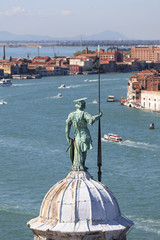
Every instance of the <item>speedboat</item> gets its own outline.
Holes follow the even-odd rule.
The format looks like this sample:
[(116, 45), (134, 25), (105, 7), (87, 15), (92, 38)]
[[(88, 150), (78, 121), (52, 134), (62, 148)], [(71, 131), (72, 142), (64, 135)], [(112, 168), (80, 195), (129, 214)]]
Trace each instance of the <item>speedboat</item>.
[(154, 129), (154, 123), (151, 123), (149, 127), (149, 129)]
[(6, 104), (8, 103), (2, 100), (0, 101), (0, 105)]
[(11, 80), (9, 79), (3, 79), (0, 81), (0, 85), (3, 86), (11, 86), (12, 84)]
[(58, 93), (57, 98), (61, 98), (62, 96), (62, 94), (60, 93)]
[(122, 138), (116, 134), (108, 133), (110, 134), (104, 134), (104, 139), (110, 141), (117, 142), (121, 142), (122, 140)]
[(114, 96), (108, 96), (107, 101), (108, 102), (115, 102), (115, 100)]
[(93, 100), (92, 102), (93, 104), (97, 104), (99, 102), (97, 100)]
[(57, 88), (62, 89), (66, 88), (66, 86), (67, 85), (63, 84), (59, 87)]

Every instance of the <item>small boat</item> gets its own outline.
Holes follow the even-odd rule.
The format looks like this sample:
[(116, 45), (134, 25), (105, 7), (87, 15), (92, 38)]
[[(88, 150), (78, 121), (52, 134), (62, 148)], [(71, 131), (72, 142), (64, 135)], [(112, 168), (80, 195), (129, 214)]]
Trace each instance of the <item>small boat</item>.
[(114, 96), (108, 96), (107, 101), (108, 102), (115, 102), (115, 100)]
[(67, 85), (63, 84), (59, 87), (57, 88), (62, 89), (66, 88), (66, 86)]
[(0, 105), (6, 104), (8, 103), (2, 100), (0, 101)]
[(88, 82), (89, 80), (90, 79), (85, 79), (84, 82)]
[(154, 129), (154, 123), (151, 123), (149, 127), (149, 129)]
[(58, 93), (57, 98), (61, 98), (62, 96), (62, 94), (60, 93)]
[(9, 79), (3, 79), (0, 81), (0, 85), (3, 86), (11, 86), (12, 84), (11, 80)]
[(108, 133), (110, 134), (104, 134), (104, 139), (110, 141), (117, 142), (121, 142), (122, 140), (122, 138), (116, 134)]
[(99, 102), (97, 100), (93, 100), (92, 102), (93, 104), (97, 104)]

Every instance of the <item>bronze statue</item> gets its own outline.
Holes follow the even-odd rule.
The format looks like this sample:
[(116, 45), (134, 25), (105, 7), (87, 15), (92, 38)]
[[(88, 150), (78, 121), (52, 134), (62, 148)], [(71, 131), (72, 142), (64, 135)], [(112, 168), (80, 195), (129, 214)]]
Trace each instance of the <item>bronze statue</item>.
[[(76, 103), (75, 108), (76, 106), (76, 111), (71, 113), (68, 115), (68, 119), (66, 121), (66, 136), (67, 140), (70, 145), (70, 156), (72, 163), (72, 170), (87, 170), (86, 166), (85, 168), (85, 162), (88, 149), (92, 149), (92, 141), (90, 133), (87, 127), (87, 122), (91, 125), (96, 121), (102, 116), (102, 112), (98, 115), (94, 116), (92, 116), (88, 113), (84, 111), (86, 104), (84, 100), (86, 100), (86, 98), (82, 98), (82, 99), (75, 100)], [(70, 131), (72, 124), (74, 128), (74, 139), (70, 139)]]

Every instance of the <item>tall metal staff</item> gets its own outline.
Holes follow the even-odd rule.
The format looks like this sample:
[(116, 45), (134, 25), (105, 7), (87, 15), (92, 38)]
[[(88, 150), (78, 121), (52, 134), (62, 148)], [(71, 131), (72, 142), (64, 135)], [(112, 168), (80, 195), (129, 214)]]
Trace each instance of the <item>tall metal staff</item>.
[[(101, 182), (101, 174), (102, 176), (101, 169), (102, 163), (101, 148), (101, 126), (100, 119), (99, 117), (98, 128), (98, 151), (97, 158), (98, 174), (98, 181)], [(98, 44), (98, 95), (99, 109), (99, 113), (101, 112), (100, 109), (100, 47)]]

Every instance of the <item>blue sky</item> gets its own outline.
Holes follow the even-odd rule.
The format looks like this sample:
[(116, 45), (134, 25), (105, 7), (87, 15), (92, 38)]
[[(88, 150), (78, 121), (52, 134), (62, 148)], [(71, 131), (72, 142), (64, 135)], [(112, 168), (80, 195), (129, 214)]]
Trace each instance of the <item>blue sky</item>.
[(132, 39), (160, 39), (160, 15), (159, 11), (160, 7), (160, 0), (77, 0), (6, 0), (1, 0), (0, 15), (0, 31), (8, 31), (17, 34), (24, 34), (47, 35), (54, 37), (73, 37), (79, 35), (90, 35), (102, 32), (108, 30), (119, 32)]

